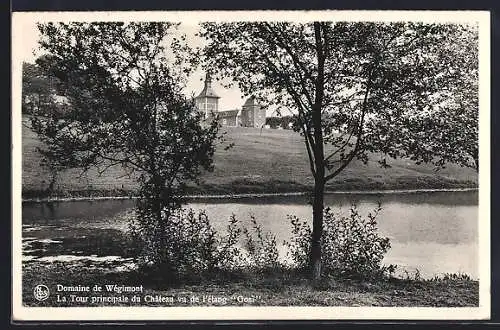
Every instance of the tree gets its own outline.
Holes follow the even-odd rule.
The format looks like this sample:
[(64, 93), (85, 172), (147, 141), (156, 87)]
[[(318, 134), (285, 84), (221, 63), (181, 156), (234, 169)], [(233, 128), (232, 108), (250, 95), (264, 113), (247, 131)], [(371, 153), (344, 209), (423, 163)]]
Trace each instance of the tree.
[(22, 82), (22, 95), (23, 99), (22, 102), (23, 108), (22, 106), (23, 113), (31, 113), (35, 109), (51, 103), (54, 90), (50, 79), (38, 65), (30, 63), (24, 62), (22, 68), (23, 79)]
[(289, 129), (289, 127), (290, 122), (291, 124), (292, 116), (278, 116), (276, 117), (267, 117), (266, 120), (266, 124), (271, 126), (269, 127), (274, 128), (275, 128), (279, 127), (285, 129)]
[(367, 162), (370, 155), (377, 151), (383, 155), (379, 161), (382, 166), (389, 166), (386, 159), (412, 154), (412, 150), (405, 141), (410, 135), (411, 115), (423, 110), (424, 105), (441, 104), (446, 111), (450, 111), (437, 96), (444, 90), (463, 91), (453, 84), (463, 69), (452, 51), (454, 47), (443, 47), (444, 44), (453, 43), (453, 36), (462, 30), (462, 26), (412, 23), (314, 22), (303, 24), (259, 22), (240, 22), (236, 23), (204, 23), (200, 34), (210, 42), (203, 50), (206, 67), (217, 68), (219, 76), (232, 78), (244, 93), (255, 96), (264, 104), (292, 110), (294, 117), (294, 128), (303, 136), (311, 172), (314, 178), (313, 203), (313, 225), (310, 258), (310, 264), (313, 280), (321, 276), (321, 240), (322, 234), (325, 184), (344, 170), (354, 158)]
[(203, 123), (193, 101), (182, 95), (182, 87), (190, 70), (182, 55), (189, 50), (174, 33), (175, 25), (168, 23), (104, 23), (38, 24), (41, 35), (40, 46), (49, 55), (37, 63), (60, 81), (59, 89), (69, 101), (61, 111), (41, 110), (32, 119), (32, 126), (46, 146), (41, 151), (44, 157), (65, 168), (80, 168), (84, 171), (96, 166), (101, 173), (111, 166), (121, 165), (129, 175), (136, 174), (140, 185), (139, 217), (150, 224), (158, 236), (164, 234), (169, 212), (182, 204), (181, 197), (187, 182), (196, 181), (203, 170), (211, 170), (219, 126), (216, 121)]
[(441, 52), (450, 58), (454, 58), (455, 65), (460, 66), (460, 75), (455, 76), (454, 83), (447, 86), (436, 96), (436, 102), (427, 106), (404, 120), (408, 122), (403, 124), (410, 128), (409, 132), (410, 138), (406, 138), (401, 148), (406, 151), (406, 155), (418, 163), (425, 162), (432, 162), (438, 169), (443, 168), (450, 162), (479, 171), (478, 119), (479, 115), (478, 68), (478, 32), (476, 28), (462, 29), (454, 34), (454, 43), (443, 43)]
[[(46, 114), (57, 109), (60, 106), (56, 99), (58, 82), (56, 78), (45, 72), (43, 68), (36, 64), (23, 62), (22, 97), (22, 110), (23, 114), (43, 113)], [(43, 159), (40, 165), (46, 167), (50, 173), (50, 180), (46, 190), (49, 195), (53, 193), (59, 172), (62, 169), (57, 162), (49, 159)], [(49, 58), (45, 55), (38, 58), (38, 62), (44, 62)]]

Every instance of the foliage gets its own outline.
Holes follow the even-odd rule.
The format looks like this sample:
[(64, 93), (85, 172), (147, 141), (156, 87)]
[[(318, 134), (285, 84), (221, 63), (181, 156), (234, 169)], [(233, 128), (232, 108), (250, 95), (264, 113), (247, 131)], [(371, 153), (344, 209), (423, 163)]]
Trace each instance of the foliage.
[(419, 269), (417, 267), (413, 272), (403, 268), (404, 276), (400, 276), (405, 280), (420, 281), (422, 280), (422, 277)]
[(245, 226), (243, 229), (244, 239), (244, 248), (248, 253), (247, 264), (259, 270), (275, 269), (280, 266), (278, 249), (275, 235), (269, 232), (264, 233), (260, 224), (258, 224), (254, 216), (251, 216), (252, 231), (247, 229)]
[[(56, 78), (48, 75), (39, 65), (23, 62), (22, 71), (23, 76), (22, 83), (22, 113), (25, 114), (48, 113), (60, 106), (55, 100), (56, 90)], [(47, 168), (50, 174), (50, 181), (45, 193), (49, 194), (53, 193), (57, 179), (58, 173), (62, 168), (57, 161), (45, 158), (47, 159), (42, 159), (39, 165)]]
[[(182, 195), (188, 182), (196, 182), (204, 170), (212, 171), (216, 140), (223, 138), (218, 133), (219, 125), (216, 121), (204, 122), (192, 99), (187, 99), (182, 92), (191, 63), (184, 58), (190, 51), (180, 37), (176, 36), (174, 29), (177, 25), (170, 23), (147, 22), (143, 23), (99, 22), (95, 23), (47, 23), (38, 25), (41, 35), (40, 46), (48, 54), (36, 62), (59, 81), (58, 89), (68, 101), (63, 110), (39, 109), (31, 119), (32, 127), (46, 146), (40, 150), (45, 159), (61, 168), (80, 168), (84, 171), (96, 166), (101, 174), (111, 166), (121, 166), (129, 176), (135, 173), (140, 185), (137, 214), (141, 222), (141, 234), (152, 235), (145, 240), (157, 240), (154, 246), (158, 253), (165, 253), (175, 241), (170, 241), (174, 234), (169, 226), (179, 220), (174, 211), (182, 204)], [(172, 260), (174, 266), (182, 262), (173, 260), (184, 256), (165, 256), (159, 259)], [(181, 247), (186, 242), (180, 241)]]
[(222, 270), (233, 270), (239, 266), (241, 259), (241, 253), (237, 247), (241, 234), (241, 230), (234, 215), (230, 217), (226, 232), (222, 235), (218, 234), (211, 225), (208, 217), (204, 211), (195, 212), (191, 209), (178, 209), (168, 213), (164, 211), (162, 215), (166, 224), (164, 231), (160, 233), (159, 228), (149, 225), (153, 220), (144, 216), (136, 218), (130, 225), (130, 232), (136, 243), (142, 251), (137, 260), (141, 268), (159, 271), (166, 277), (177, 279), (182, 276), (201, 275)]
[(471, 29), (464, 29), (455, 35), (453, 43), (444, 43), (441, 50), (442, 56), (448, 61), (453, 58), (460, 67), (460, 75), (456, 76), (453, 84), (448, 86), (435, 96), (436, 102), (432, 104), (420, 104), (421, 110), (406, 118), (409, 138), (405, 139), (401, 147), (407, 155), (418, 162), (432, 162), (437, 169), (444, 168), (447, 162), (453, 162), (465, 167), (469, 167), (479, 171), (478, 121), (479, 117), (478, 60), (478, 32), (476, 28)]
[[(379, 235), (376, 218), (381, 210), (380, 204), (373, 212), (368, 213), (365, 219), (354, 204), (350, 209), (347, 216), (334, 213), (331, 208), (325, 208), (324, 215), (324, 233), (321, 243), (323, 253), (322, 262), (324, 269), (324, 274), (371, 277), (387, 273), (393, 273), (395, 269), (394, 265), (387, 266), (381, 265), (384, 256), (390, 248), (389, 238)], [(298, 269), (307, 269), (311, 244), (311, 230), (306, 221), (301, 221), (295, 216), (289, 216), (292, 226), (292, 236), (290, 242), (284, 242), (288, 249), (288, 254)]]
[(330, 271), (336, 271), (345, 272), (349, 274), (372, 274), (381, 270), (381, 264), (385, 254), (390, 248), (389, 238), (378, 235), (376, 218), (381, 209), (380, 204), (373, 212), (368, 214), (366, 219), (359, 214), (357, 207), (353, 205), (348, 216), (335, 215), (330, 208), (325, 208), (325, 234), (323, 238), (324, 255), (323, 253), (325, 267)]
[[(321, 271), (321, 241), (323, 225), (324, 191), (326, 183), (341, 173), (356, 158), (366, 163), (373, 152), (381, 152), (383, 156), (379, 161), (382, 166), (388, 167), (387, 159), (408, 156), (418, 161), (431, 161), (436, 153), (441, 154), (441, 144), (446, 144), (445, 140), (433, 140), (438, 148), (415, 148), (421, 139), (411, 139), (426, 132), (413, 127), (415, 116), (437, 106), (448, 114), (446, 118), (453, 118), (454, 105), (442, 101), (445, 96), (466, 99), (465, 86), (457, 82), (464, 77), (470, 77), (470, 67), (464, 67), (463, 63), (469, 55), (461, 49), (462, 43), (475, 48), (474, 41), (467, 37), (455, 45), (457, 39), (467, 28), (459, 25), (404, 22), (391, 23), (361, 22), (314, 22), (303, 24), (284, 22), (231, 22), (227, 23), (203, 23), (201, 34), (210, 42), (203, 50), (205, 66), (221, 77), (233, 79), (244, 93), (255, 96), (263, 105), (291, 112), (294, 119), (294, 129), (302, 134), (315, 183), (313, 207), (313, 241), (311, 255), (313, 278), (319, 278)], [(471, 143), (477, 142), (472, 134)], [(459, 128), (446, 133), (458, 132)]]
[(216, 232), (210, 223), (208, 216), (203, 210), (196, 212), (191, 209), (180, 208), (169, 212), (162, 212), (166, 225), (162, 232), (149, 224), (154, 220), (143, 216), (137, 217), (131, 222), (129, 230), (135, 243), (141, 251), (137, 261), (143, 270), (156, 271), (172, 279), (189, 276), (211, 276), (220, 271), (235, 271), (243, 269), (251, 269), (258, 272), (278, 269), (281, 265), (275, 236), (269, 232), (264, 233), (261, 226), (252, 215), (251, 219), (252, 227), (248, 229), (240, 224), (234, 215), (230, 217), (225, 233)]
[[(181, 92), (182, 83), (185, 79), (178, 56), (167, 57), (165, 42), (173, 25), (169, 23), (84, 23), (58, 24), (49, 23), (38, 26), (43, 36), (39, 44), (50, 53), (40, 65), (60, 80), (70, 104), (63, 112), (51, 113), (49, 117), (33, 117), (33, 127), (47, 147), (42, 151), (45, 157), (57, 161), (64, 167), (80, 167), (84, 169), (97, 165), (103, 170), (114, 165), (123, 165), (129, 172), (139, 171), (144, 194), (167, 195), (161, 197), (173, 197), (186, 180), (195, 180), (203, 169), (211, 169), (218, 124), (212, 123), (206, 127), (200, 125), (200, 117), (191, 100), (187, 100)], [(184, 51), (175, 38), (169, 48), (180, 51)]]
[(289, 129), (289, 123), (292, 123), (292, 116), (279, 116), (277, 117), (267, 117), (266, 120), (266, 125), (268, 125), (272, 128), (277, 128), (279, 127), (283, 129)]
[[(295, 129), (302, 132), (314, 166), (314, 147), (321, 142), (331, 146), (333, 156), (325, 155), (328, 180), (352, 158), (359, 158), (366, 161), (370, 150), (379, 149), (391, 157), (399, 157), (396, 147), (390, 147), (390, 143), (401, 142), (407, 137), (396, 129), (395, 124), (404, 124), (400, 120), (429, 109), (422, 109), (423, 104), (429, 107), (437, 106), (452, 113), (455, 108), (442, 103), (444, 96), (468, 99), (466, 93), (475, 93), (463, 85), (462, 81), (475, 81), (470, 72), (478, 69), (473, 59), (478, 47), (473, 38), (463, 36), (471, 30), (463, 26), (447, 24), (340, 22), (336, 23), (318, 22), (303, 24), (260, 22), (238, 23), (205, 23), (201, 34), (211, 42), (205, 49), (207, 67), (217, 66), (219, 75), (233, 79), (245, 93), (253, 94), (265, 104), (274, 106), (283, 111), (292, 110), (296, 123)], [(312, 121), (316, 107), (321, 110), (319, 127)], [(314, 135), (321, 128), (322, 141), (317, 141)], [(319, 169), (313, 167), (313, 173)]]
[(279, 269), (282, 265), (279, 259), (279, 254), (275, 235), (269, 232), (264, 232), (261, 226), (252, 215), (250, 229), (241, 225), (233, 214), (230, 218), (225, 232), (216, 232), (210, 223), (208, 216), (203, 210), (196, 212), (191, 209), (180, 209), (162, 213), (166, 225), (162, 233), (156, 227), (149, 226), (152, 220), (144, 216), (136, 217), (130, 225), (130, 231), (135, 243), (142, 251), (137, 259), (138, 263), (142, 268), (160, 272), (166, 276), (177, 279), (182, 276), (210, 276), (220, 271), (235, 271), (244, 269), (259, 272), (273, 271)]
[(430, 281), (437, 282), (454, 282), (452, 281), (459, 282), (468, 282), (472, 281), (470, 275), (463, 273), (446, 273), (439, 276), (440, 275), (435, 275), (434, 277), (430, 279)]
[(36, 109), (54, 105), (54, 100), (53, 98), (55, 93), (54, 86), (54, 78), (47, 75), (42, 68), (35, 64), (24, 62), (22, 68), (22, 112), (24, 113), (31, 114)]
[[(139, 171), (144, 194), (148, 191), (159, 194), (155, 189), (162, 189), (161, 193), (171, 197), (175, 195), (176, 188), (182, 188), (184, 180), (195, 180), (202, 169), (211, 169), (214, 147), (218, 126), (215, 122), (205, 126), (200, 125), (200, 119), (192, 101), (185, 98), (181, 92), (185, 69), (179, 56), (185, 50), (174, 37), (169, 48), (178, 52), (169, 58), (165, 45), (173, 25), (169, 23), (83, 23), (60, 24), (48, 23), (39, 25), (42, 36), (40, 46), (49, 53), (39, 64), (48, 72), (58, 78), (70, 103), (63, 112), (50, 113), (48, 117), (35, 116), (32, 120), (33, 127), (46, 145), (43, 155), (65, 167), (80, 167), (85, 170), (92, 166), (98, 166), (104, 169), (114, 165), (121, 165), (130, 171)], [(36, 115), (47, 115), (43, 112)]]
[(300, 270), (304, 270), (308, 268), (309, 262), (311, 244), (312, 232), (310, 227), (307, 221), (301, 221), (297, 216), (293, 215), (287, 215), (288, 219), (292, 226), (292, 231), (290, 241), (284, 241), (283, 243), (286, 248), (287, 246), (287, 256), (291, 261), (294, 266)]

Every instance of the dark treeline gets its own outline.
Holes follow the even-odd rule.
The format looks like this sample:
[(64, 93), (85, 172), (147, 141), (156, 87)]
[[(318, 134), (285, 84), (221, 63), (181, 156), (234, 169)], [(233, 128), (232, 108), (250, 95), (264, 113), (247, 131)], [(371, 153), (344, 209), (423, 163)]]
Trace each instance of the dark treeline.
[(290, 127), (292, 122), (293, 117), (291, 116), (281, 116), (279, 117), (267, 117), (266, 120), (266, 125), (268, 125), (272, 128), (276, 128), (280, 127), (284, 129), (290, 129), (293, 127)]

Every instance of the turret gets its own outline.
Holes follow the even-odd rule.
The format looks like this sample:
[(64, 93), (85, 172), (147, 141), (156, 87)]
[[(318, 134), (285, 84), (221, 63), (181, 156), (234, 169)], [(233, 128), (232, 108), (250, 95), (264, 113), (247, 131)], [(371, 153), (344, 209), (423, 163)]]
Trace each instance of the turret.
[(220, 97), (216, 94), (211, 85), (212, 81), (211, 77), (209, 73), (207, 73), (205, 78), (204, 87), (200, 94), (195, 98), (195, 103), (198, 109), (203, 113), (205, 118), (207, 118), (213, 113), (218, 112), (218, 100)]

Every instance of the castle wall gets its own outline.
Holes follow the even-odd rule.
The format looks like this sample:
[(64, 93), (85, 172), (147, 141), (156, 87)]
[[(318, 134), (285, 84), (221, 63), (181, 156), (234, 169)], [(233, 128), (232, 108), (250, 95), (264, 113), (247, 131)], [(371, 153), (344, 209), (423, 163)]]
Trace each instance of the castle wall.
[(254, 114), (254, 110), (253, 107), (243, 107), (242, 111), (241, 112), (241, 116), (242, 126), (245, 127), (253, 127)]
[(254, 117), (254, 125), (253, 127), (261, 128), (262, 127), (265, 125), (266, 117), (266, 110), (259, 106), (256, 106), (254, 112), (255, 110)]
[(261, 106), (257, 105), (250, 106), (244, 106), (241, 113), (242, 126), (247, 127), (255, 127), (259, 128), (265, 125), (266, 115), (266, 111)]
[(235, 116), (231, 116), (223, 118), (222, 121), (222, 126), (229, 126), (233, 127), (236, 126), (236, 114)]

